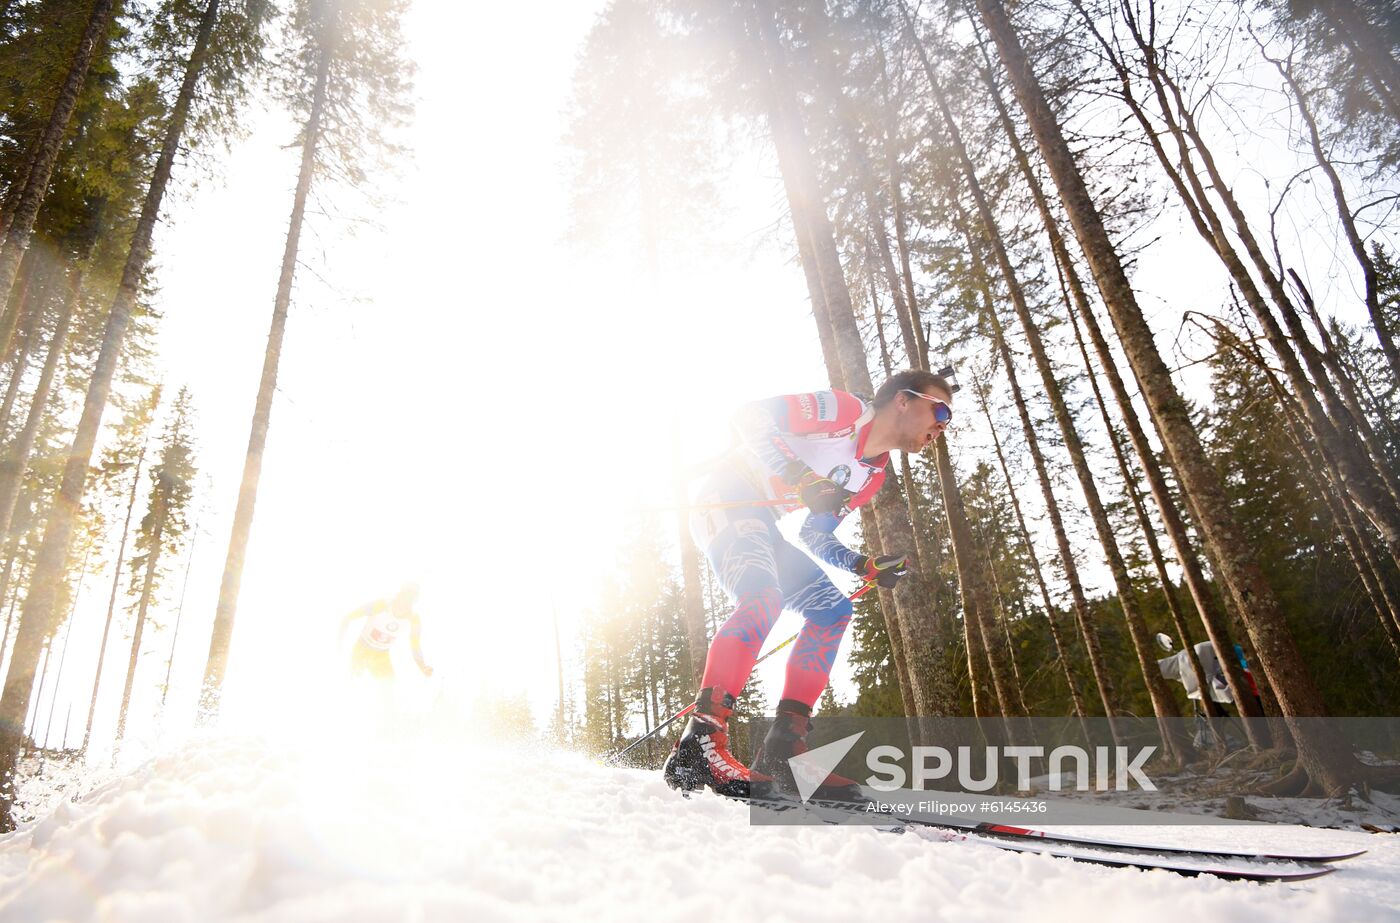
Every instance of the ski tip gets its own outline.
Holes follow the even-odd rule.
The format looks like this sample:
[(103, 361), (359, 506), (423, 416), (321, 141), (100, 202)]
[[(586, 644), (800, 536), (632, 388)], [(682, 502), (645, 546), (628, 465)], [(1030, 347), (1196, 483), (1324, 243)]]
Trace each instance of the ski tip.
[(1365, 848), (1352, 852), (1339, 854), (1325, 855), (1268, 854), (1261, 857), (1272, 861), (1293, 862), (1312, 864), (1323, 864), (1344, 861), (1356, 858), (1368, 852)]
[(1232, 867), (1198, 868), (1190, 866), (1177, 866), (1164, 864), (1153, 866), (1134, 866), (1146, 870), (1160, 870), (1188, 877), (1209, 876), (1229, 881), (1240, 881), (1261, 884), (1286, 884), (1313, 880), (1335, 873), (1337, 869), (1330, 867), (1316, 867), (1298, 871), (1274, 871), (1263, 869)]
[(1262, 883), (1289, 883), (1307, 881), (1327, 876), (1335, 873), (1337, 869), (1329, 867), (1321, 867), (1306, 871), (1293, 873), (1284, 873), (1271, 875), (1249, 876), (1244, 880), (1252, 880)]

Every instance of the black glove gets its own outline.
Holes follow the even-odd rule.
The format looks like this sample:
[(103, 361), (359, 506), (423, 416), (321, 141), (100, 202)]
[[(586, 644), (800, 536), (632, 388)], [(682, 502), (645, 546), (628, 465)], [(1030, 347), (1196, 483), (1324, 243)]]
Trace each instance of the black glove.
[(797, 491), (803, 503), (813, 514), (836, 513), (842, 509), (853, 495), (830, 479), (807, 469), (796, 481)]
[(904, 554), (873, 556), (861, 556), (856, 563), (856, 573), (868, 583), (872, 582), (883, 588), (892, 588), (909, 573), (908, 557)]

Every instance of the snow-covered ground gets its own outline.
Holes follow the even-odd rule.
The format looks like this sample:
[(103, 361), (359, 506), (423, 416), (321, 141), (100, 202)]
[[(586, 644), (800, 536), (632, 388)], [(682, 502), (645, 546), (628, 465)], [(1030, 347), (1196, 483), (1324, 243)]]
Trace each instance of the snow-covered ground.
[(1294, 886), (1260, 885), (1098, 867), (856, 827), (751, 827), (745, 806), (710, 796), (684, 800), (664, 787), (658, 773), (604, 768), (583, 756), (527, 746), (473, 745), (444, 724), (373, 734), (353, 723), (302, 734), (294, 746), (273, 738), (216, 734), (193, 740), (50, 810), (0, 841), (0, 921), (350, 921), (635, 920), (676, 922), (729, 920), (796, 921), (1096, 921), (1203, 923), (1400, 920), (1400, 838), (1298, 827), (1094, 828), (1098, 832), (1162, 841), (1202, 838), (1233, 846), (1371, 851), (1328, 877)]

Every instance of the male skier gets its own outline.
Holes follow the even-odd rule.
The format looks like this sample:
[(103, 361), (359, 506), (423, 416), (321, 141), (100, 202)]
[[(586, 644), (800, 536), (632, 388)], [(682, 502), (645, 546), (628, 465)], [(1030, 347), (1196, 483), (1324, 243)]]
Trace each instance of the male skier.
[(412, 655), (421, 672), (426, 676), (431, 676), (433, 671), (425, 662), (421, 646), (421, 621), (414, 608), (418, 592), (417, 584), (405, 583), (391, 600), (377, 599), (347, 614), (341, 622), (342, 637), (349, 622), (362, 618), (366, 620), (351, 652), (351, 673), (356, 676), (367, 674), (376, 679), (391, 680), (394, 675), (390, 653), (393, 644), (402, 628), (408, 625)]
[[(735, 418), (737, 443), (713, 466), (696, 492), (690, 528), (736, 608), (712, 640), (695, 709), (663, 769), (666, 783), (685, 792), (708, 786), (720, 794), (747, 797), (752, 782), (790, 792), (796, 790), (787, 759), (805, 751), (812, 708), (827, 684), (839, 644), (854, 608), (811, 557), (788, 542), (777, 529), (778, 515), (806, 506), (810, 513), (800, 529), (800, 539), (819, 560), (887, 588), (908, 573), (906, 553), (867, 557), (844, 546), (832, 533), (848, 512), (871, 500), (883, 482), (890, 451), (919, 452), (944, 432), (952, 417), (952, 390), (945, 379), (922, 370), (895, 373), (879, 388), (872, 402), (837, 390), (781, 396), (746, 405)], [(775, 721), (764, 740), (751, 771), (729, 752), (727, 723), (765, 639), (783, 608), (798, 610), (806, 620), (787, 661), (786, 678)], [(859, 797), (852, 782), (832, 775), (817, 797)], [(778, 506), (743, 506), (744, 501), (790, 501)]]

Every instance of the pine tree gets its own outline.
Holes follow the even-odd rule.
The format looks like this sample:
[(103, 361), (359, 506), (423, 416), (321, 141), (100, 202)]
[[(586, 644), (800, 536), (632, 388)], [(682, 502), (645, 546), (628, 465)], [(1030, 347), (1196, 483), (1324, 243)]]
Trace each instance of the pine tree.
[[(122, 521), (122, 527), (114, 561), (113, 573), (92, 687), (82, 747), (85, 751), (90, 741), (101, 685), (101, 680), (122, 577), (126, 564), (126, 553), (132, 519), (142, 484), (142, 471), (148, 448), (150, 429), (160, 403), (161, 386), (152, 388), (147, 398), (139, 402), (129, 411), (116, 429), (115, 442), (104, 451), (97, 473), (100, 489), (97, 493), (103, 496), (127, 495)], [(125, 489), (129, 479), (129, 490)]]
[[(7, 209), (9, 216), (4, 228), (4, 242), (0, 249), (0, 301), (8, 298), (25, 252), (29, 245), (34, 223), (45, 196), (64, 136), (100, 44), (107, 34), (116, 0), (95, 0), (88, 12), (85, 25), (68, 60), (67, 72), (49, 111), (43, 132), (33, 145), (12, 209)], [(0, 335), (0, 356), (8, 353), (14, 326), (7, 323)]]
[(196, 475), (191, 397), (187, 388), (182, 388), (177, 396), (161, 440), (158, 460), (151, 470), (151, 486), (147, 509), (138, 528), (135, 544), (136, 555), (131, 560), (134, 623), (128, 668), (119, 711), (116, 735), (118, 742), (123, 738), (141, 651), (141, 642), (152, 603), (166, 576), (162, 558), (178, 555), (188, 528), (187, 514)]
[[(1246, 623), (1263, 667), (1279, 697), (1286, 720), (1323, 713), (1322, 703), (1284, 622), (1282, 609), (1233, 515), (1218, 474), (1208, 460), (1186, 406), (1157, 347), (1115, 247), (1036, 74), (1001, 0), (977, 0), (976, 6), (1009, 75), (1017, 97), (1060, 194), (1153, 417), (1224, 579)], [(1290, 720), (1288, 726), (1299, 749), (1298, 774), (1288, 782), (1311, 781), (1330, 791), (1341, 790), (1363, 774), (1360, 767), (1332, 728)]]
[[(50, 634), (56, 617), (61, 575), (65, 569), (76, 517), (86, 485), (88, 469), (150, 255), (153, 233), (177, 155), (196, 105), (195, 92), (203, 77), (206, 61), (230, 52), (236, 59), (243, 52), (213, 44), (222, 0), (210, 0), (197, 19), (179, 87), (164, 128), (161, 148), (127, 254), (119, 288), (105, 323), (99, 352), (95, 361), (82, 412), (64, 470), (62, 484), (51, 511), (24, 607), (0, 706), (0, 715), (22, 715), (27, 707), (42, 638)], [(22, 740), (10, 731), (0, 731), (0, 779), (6, 787), (0, 793), (4, 808), (0, 826), (13, 825), (13, 777)], [(230, 85), (206, 84), (213, 88), (206, 98), (227, 104), (229, 115), (241, 96), (242, 82), (235, 76)], [(237, 33), (237, 42), (261, 44), (261, 29)], [(28, 207), (22, 203), (6, 246), (7, 253)], [(182, 2), (171, 16), (192, 12)], [(0, 283), (4, 283), (4, 266), (0, 264)], [(46, 182), (50, 167), (41, 171)], [(236, 66), (230, 73), (242, 74)], [(32, 215), (25, 221), (32, 226)]]
[(1261, 5), (1274, 11), (1277, 29), (1300, 44), (1299, 60), (1305, 63), (1315, 85), (1322, 95), (1322, 105), (1335, 134), (1351, 149), (1377, 154), (1383, 168), (1393, 169), (1400, 161), (1400, 69), (1394, 62), (1400, 54), (1400, 16), (1393, 4), (1378, 0), (1266, 0)]
[(300, 120), (301, 160), (244, 466), (219, 595), (203, 685), (203, 707), (207, 715), (216, 712), (227, 665), (239, 593), (256, 502), (307, 203), (314, 181), (321, 176), (338, 176), (355, 185), (368, 181), (373, 158), (393, 149), (385, 133), (400, 123), (405, 115), (411, 69), (403, 59), (399, 22), (406, 0), (297, 0), (290, 14), (291, 45), (284, 49), (278, 70), (280, 94)]

